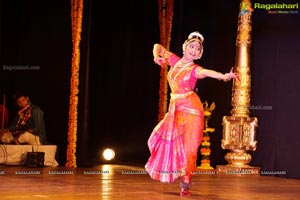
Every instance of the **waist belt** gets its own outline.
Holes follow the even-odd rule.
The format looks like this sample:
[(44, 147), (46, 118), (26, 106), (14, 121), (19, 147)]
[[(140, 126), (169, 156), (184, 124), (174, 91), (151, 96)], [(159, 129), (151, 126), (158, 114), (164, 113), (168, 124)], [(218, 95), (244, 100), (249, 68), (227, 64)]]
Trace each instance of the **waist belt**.
[(195, 92), (191, 91), (187, 91), (189, 92), (179, 94), (177, 93), (172, 93), (170, 94), (171, 98), (171, 100), (175, 100), (178, 99), (183, 98)]

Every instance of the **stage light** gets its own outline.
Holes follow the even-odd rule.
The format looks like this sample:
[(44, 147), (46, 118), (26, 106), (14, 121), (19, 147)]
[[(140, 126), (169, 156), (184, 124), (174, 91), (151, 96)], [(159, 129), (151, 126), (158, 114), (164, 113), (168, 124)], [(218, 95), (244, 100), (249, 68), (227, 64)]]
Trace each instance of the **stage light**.
[(104, 150), (102, 155), (104, 159), (109, 161), (110, 160), (114, 159), (115, 155), (115, 151), (113, 149), (109, 148), (108, 148)]

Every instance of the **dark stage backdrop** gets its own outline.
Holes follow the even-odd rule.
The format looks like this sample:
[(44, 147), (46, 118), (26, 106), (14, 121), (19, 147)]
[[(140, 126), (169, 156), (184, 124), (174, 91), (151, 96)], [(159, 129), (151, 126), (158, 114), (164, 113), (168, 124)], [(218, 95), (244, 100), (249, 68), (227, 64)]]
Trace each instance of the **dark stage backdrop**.
[[(157, 123), (159, 79), (159, 67), (153, 63), (152, 50), (153, 44), (159, 41), (159, 31), (157, 1), (133, 1), (109, 2), (104, 6), (101, 1), (85, 1), (85, 8), (81, 48), (82, 52), (80, 91), (78, 146), (78, 157), (81, 165), (101, 162), (98, 151), (106, 147), (114, 147), (117, 152), (117, 161), (144, 164), (149, 156), (147, 142), (152, 130)], [(18, 4), (7, 0), (1, 3), (0, 25), (1, 35), (1, 93), (6, 93), (9, 97), (18, 87), (27, 90), (33, 101), (45, 110), (48, 141), (59, 146), (59, 163), (64, 166), (67, 140), (68, 106), (71, 52), (70, 2), (66, 1), (46, 1), (28, 0)], [(256, 151), (250, 153), (254, 156), (251, 165), (259, 166), (264, 170), (285, 170), (287, 177), (300, 178), (298, 167), (300, 158), (298, 126), (299, 100), (300, 50), (299, 31), (299, 14), (270, 14), (265, 10), (254, 10), (253, 17), (252, 76), (252, 99), (251, 116), (258, 116), (259, 124), (257, 131), (258, 147)], [(205, 67), (225, 73), (234, 65), (235, 55), (235, 44), (238, 10), (238, 1), (212, 2), (205, 6), (200, 1), (194, 0), (189, 1), (175, 0), (171, 46), (171, 50), (181, 56), (182, 51), (181, 46), (189, 33), (196, 30), (201, 32), (205, 37), (203, 58), (197, 62)], [(226, 83), (211, 79), (199, 80), (197, 87), (202, 101), (215, 102), (217, 106), (210, 121), (210, 126), (216, 128), (216, 132), (211, 135), (212, 149), (211, 161), (213, 166), (225, 164), (224, 156), (226, 151), (221, 149), (222, 127), (221, 123), (223, 115), (229, 115), (231, 107), (231, 82)], [(22, 65), (39, 66), (39, 70), (8, 70), (3, 68), (4, 65)], [(10, 113), (15, 111), (15, 106), (9, 103)], [(273, 0), (268, 3), (281, 3)]]
[[(252, 77), (253, 82), (252, 93), (253, 98), (252, 105), (253, 105), (252, 114), (258, 117), (259, 121), (258, 134), (258, 146), (257, 151), (253, 153), (253, 164), (259, 166), (264, 170), (268, 171), (287, 172), (283, 176), (300, 178), (300, 171), (297, 170), (300, 164), (300, 137), (299, 133), (300, 93), (300, 36), (300, 28), (299, 24), (300, 20), (300, 13), (292, 14), (268, 14), (267, 11), (259, 10), (255, 10), (253, 21), (254, 26), (253, 35), (252, 66), (253, 64)], [(288, 3), (296, 3), (300, 1), (288, 1)], [(283, 1), (271, 1), (275, 3), (285, 2)], [(270, 3), (268, 0), (263, 3)], [(299, 13), (299, 8), (295, 10)]]
[(43, 109), (46, 123), (47, 139), (49, 143), (58, 144), (58, 160), (64, 165), (66, 154), (68, 119), (69, 89), (72, 49), (70, 15), (70, 3), (67, 1), (43, 1), (33, 0), (19, 1), (1, 0), (1, 6), (0, 17), (1, 38), (0, 42), (1, 46), (1, 53), (0, 57), (1, 73), (0, 71), (1, 81), (0, 89), (1, 95), (6, 93), (10, 122), (16, 113), (17, 108), (12, 99), (13, 93), (17, 90), (23, 90), (28, 94), (32, 102)]

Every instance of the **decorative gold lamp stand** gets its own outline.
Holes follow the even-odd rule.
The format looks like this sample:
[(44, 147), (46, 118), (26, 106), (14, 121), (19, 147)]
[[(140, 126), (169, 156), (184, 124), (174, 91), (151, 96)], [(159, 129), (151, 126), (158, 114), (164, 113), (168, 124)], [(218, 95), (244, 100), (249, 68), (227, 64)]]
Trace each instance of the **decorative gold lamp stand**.
[(208, 122), (211, 117), (212, 112), (215, 108), (215, 103), (213, 102), (210, 107), (208, 107), (208, 103), (206, 101), (204, 104), (203, 102), (204, 110), (204, 117), (205, 121), (204, 128), (203, 138), (200, 149), (200, 152), (202, 156), (201, 159), (201, 165), (196, 169), (205, 170), (214, 170), (214, 169), (210, 164), (210, 156), (211, 152), (210, 145), (210, 138), (209, 133), (213, 133), (215, 130), (214, 128), (210, 128), (208, 125)]
[(250, 57), (251, 35), (251, 17), (252, 7), (250, 0), (241, 0), (240, 7), (236, 44), (236, 52), (235, 71), (238, 75), (240, 80), (233, 80), (232, 99), (232, 105), (231, 116), (223, 116), (223, 131), (222, 148), (230, 150), (225, 156), (225, 160), (229, 163), (225, 166), (219, 165), (216, 166), (216, 172), (220, 174), (234, 174), (238, 175), (249, 174), (260, 174), (260, 168), (250, 166), (249, 164), (252, 158), (248, 151), (255, 151), (257, 146), (256, 135), (256, 129), (258, 122), (257, 118), (249, 116), (251, 85)]

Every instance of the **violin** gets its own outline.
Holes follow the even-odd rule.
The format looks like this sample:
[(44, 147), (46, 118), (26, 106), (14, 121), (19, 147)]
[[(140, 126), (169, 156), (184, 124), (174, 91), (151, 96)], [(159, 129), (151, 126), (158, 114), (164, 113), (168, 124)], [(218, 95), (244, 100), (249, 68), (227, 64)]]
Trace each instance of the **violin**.
[(27, 105), (18, 112), (19, 116), (18, 122), (17, 122), (14, 135), (16, 138), (18, 135), (18, 131), (23, 128), (22, 127), (26, 125), (26, 123), (31, 116), (32, 107), (29, 105)]

